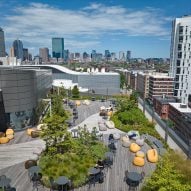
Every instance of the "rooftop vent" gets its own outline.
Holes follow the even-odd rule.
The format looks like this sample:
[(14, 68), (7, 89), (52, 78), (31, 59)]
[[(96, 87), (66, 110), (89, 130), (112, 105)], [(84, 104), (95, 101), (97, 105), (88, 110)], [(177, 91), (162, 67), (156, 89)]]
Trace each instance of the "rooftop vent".
[(180, 108), (187, 108), (187, 105), (182, 103), (180, 104)]

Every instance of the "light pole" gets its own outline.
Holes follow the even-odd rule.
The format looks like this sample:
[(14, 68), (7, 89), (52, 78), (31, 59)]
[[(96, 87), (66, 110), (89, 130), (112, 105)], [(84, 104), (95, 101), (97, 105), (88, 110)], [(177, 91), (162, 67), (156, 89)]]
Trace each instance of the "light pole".
[(166, 120), (165, 131), (165, 141), (167, 144), (168, 138), (168, 124)]
[(51, 98), (49, 99), (43, 99), (43, 101), (49, 102), (50, 112), (50, 116), (52, 116), (52, 109)]

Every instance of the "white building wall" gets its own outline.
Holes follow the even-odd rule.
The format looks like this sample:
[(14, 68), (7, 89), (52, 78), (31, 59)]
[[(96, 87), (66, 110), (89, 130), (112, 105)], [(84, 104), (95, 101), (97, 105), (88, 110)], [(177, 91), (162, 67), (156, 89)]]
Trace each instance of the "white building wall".
[(176, 18), (173, 23), (172, 33), (171, 42), (171, 50), (170, 59), (171, 57), (170, 64), (170, 73), (169, 73), (171, 77), (174, 77), (175, 81), (174, 91), (174, 95), (179, 98), (182, 102), (187, 104), (188, 102), (188, 97), (190, 93), (191, 95), (191, 16), (187, 16), (180, 18)]

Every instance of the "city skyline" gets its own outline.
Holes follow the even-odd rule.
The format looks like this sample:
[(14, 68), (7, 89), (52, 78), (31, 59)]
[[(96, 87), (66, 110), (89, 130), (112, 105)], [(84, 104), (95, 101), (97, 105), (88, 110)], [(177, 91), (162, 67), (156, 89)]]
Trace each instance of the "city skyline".
[(38, 0), (28, 2), (20, 1), (15, 1), (7, 2), (3, 0), (0, 4), (1, 13), (0, 14), (1, 18), (0, 25), (3, 29), (5, 34), (6, 50), (9, 50), (13, 41), (18, 38), (22, 41), (25, 47), (29, 48), (29, 51), (33, 53), (33, 55), (38, 53), (39, 48), (46, 47), (51, 51), (51, 39), (54, 37), (61, 37), (65, 39), (65, 49), (68, 49), (72, 52), (91, 52), (92, 49), (96, 49), (98, 53), (109, 49), (112, 52), (132, 50), (132, 57), (140, 57), (144, 58), (151, 57), (159, 57), (168, 58), (170, 55), (170, 46), (171, 24), (172, 20), (176, 17), (180, 17), (191, 12), (188, 7), (183, 6), (184, 3), (176, 1), (172, 2), (170, 0), (166, 1), (154, 2), (147, 1), (142, 2), (136, 1), (131, 2), (117, 1), (92, 1), (92, 2), (85, 0), (78, 5), (79, 1), (63, 2), (48, 1)]

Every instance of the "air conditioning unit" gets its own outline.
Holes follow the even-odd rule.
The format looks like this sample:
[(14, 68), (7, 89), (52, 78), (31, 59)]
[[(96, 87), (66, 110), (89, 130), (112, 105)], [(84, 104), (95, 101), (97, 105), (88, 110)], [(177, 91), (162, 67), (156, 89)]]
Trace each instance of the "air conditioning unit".
[(180, 104), (180, 108), (187, 108), (187, 105), (182, 103)]

